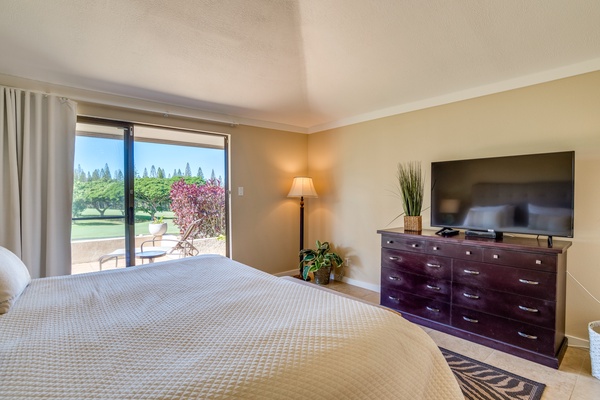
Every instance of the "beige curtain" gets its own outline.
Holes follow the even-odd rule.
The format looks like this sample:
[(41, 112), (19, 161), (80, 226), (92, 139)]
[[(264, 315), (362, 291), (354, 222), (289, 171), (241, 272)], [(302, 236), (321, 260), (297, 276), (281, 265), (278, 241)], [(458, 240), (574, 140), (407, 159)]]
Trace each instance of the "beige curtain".
[(76, 123), (76, 102), (56, 96), (0, 86), (0, 244), (20, 257), (28, 268), (32, 277), (40, 277), (70, 274), (71, 264), (70, 241), (74, 151)]

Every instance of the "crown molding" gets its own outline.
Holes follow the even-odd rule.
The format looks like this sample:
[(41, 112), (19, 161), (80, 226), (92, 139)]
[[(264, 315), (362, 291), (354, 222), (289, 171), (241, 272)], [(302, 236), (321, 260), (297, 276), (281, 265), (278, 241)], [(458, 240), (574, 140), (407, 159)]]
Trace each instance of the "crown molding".
[(56, 94), (77, 101), (149, 112), (172, 116), (176, 116), (195, 119), (205, 122), (233, 126), (244, 125), (254, 127), (299, 133), (310, 134), (405, 113), (521, 88), (583, 74), (600, 70), (600, 58), (587, 61), (495, 83), (472, 88), (414, 102), (402, 104), (382, 109), (309, 127), (305, 127), (275, 122), (234, 116), (137, 98), (129, 97), (60, 85), (13, 76), (0, 74), (0, 83), (10, 86)]

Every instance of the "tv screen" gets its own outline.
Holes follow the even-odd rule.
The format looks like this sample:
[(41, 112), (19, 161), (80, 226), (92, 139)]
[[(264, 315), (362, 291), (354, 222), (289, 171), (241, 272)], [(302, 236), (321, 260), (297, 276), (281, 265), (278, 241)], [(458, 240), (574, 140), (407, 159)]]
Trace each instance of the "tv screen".
[(431, 168), (431, 225), (437, 227), (447, 227), (460, 229), (503, 232), (566, 237), (573, 237), (574, 205), (574, 151), (452, 161), (433, 162)]

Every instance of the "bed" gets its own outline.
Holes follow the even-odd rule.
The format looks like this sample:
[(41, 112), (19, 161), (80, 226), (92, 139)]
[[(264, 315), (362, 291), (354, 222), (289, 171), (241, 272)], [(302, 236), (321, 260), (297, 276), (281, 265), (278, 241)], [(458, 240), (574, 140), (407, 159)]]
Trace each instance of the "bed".
[(221, 256), (205, 255), (124, 269), (69, 276), (33, 279), (6, 313), (0, 316), (0, 399), (202, 399), (206, 398), (265, 399), (464, 399), (455, 379), (436, 345), (423, 330), (392, 311), (273, 276)]

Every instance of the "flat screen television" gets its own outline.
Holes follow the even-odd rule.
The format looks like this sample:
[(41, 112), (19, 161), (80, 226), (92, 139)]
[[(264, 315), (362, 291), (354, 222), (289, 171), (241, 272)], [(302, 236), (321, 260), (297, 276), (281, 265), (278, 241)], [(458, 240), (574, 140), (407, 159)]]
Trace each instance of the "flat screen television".
[(473, 231), (484, 231), (566, 237), (573, 237), (574, 231), (574, 151), (451, 161), (433, 162), (431, 166), (431, 226), (463, 229)]

